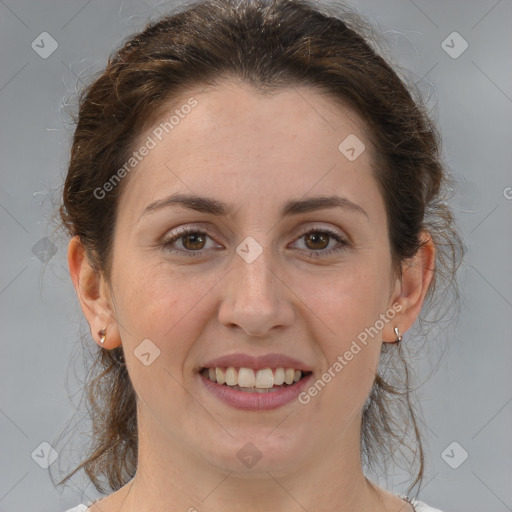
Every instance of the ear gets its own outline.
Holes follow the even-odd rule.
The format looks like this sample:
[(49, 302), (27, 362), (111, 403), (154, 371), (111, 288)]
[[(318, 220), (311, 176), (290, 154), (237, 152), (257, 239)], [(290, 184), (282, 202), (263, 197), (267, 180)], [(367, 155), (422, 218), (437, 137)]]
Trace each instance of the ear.
[[(69, 242), (68, 251), (68, 264), (72, 281), (76, 291), (81, 307), (90, 327), (92, 337), (102, 348), (113, 349), (121, 344), (118, 327), (115, 318), (108, 286), (103, 276), (98, 273), (91, 265), (84, 248), (77, 235)], [(107, 337), (103, 344), (99, 341), (101, 336), (98, 332), (106, 328)]]
[(435, 246), (429, 233), (425, 231), (420, 234), (421, 246), (413, 257), (407, 260), (402, 263), (402, 277), (396, 280), (392, 304), (394, 304), (395, 311), (399, 311), (392, 321), (387, 324), (383, 331), (383, 342), (393, 342), (397, 339), (393, 328), (398, 327), (400, 334), (402, 335), (411, 328), (419, 315), (426, 295), (433, 279), (435, 267)]

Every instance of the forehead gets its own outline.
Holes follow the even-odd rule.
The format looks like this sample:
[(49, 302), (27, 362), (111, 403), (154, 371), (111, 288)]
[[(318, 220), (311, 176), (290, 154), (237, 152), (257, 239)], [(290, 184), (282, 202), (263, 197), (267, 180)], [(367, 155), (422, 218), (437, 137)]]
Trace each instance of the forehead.
[[(129, 207), (134, 214), (139, 214), (149, 203), (174, 192), (192, 193), (213, 196), (241, 207), (246, 201), (259, 202), (267, 209), (280, 207), (285, 200), (312, 194), (330, 194), (337, 191), (354, 201), (362, 191), (370, 198), (376, 193), (376, 185), (372, 176), (370, 150), (364, 130), (364, 124), (354, 112), (313, 88), (300, 86), (263, 94), (246, 84), (227, 83), (207, 89), (197, 90), (173, 100), (172, 105), (154, 125), (141, 134), (134, 150), (151, 139), (153, 146), (141, 160), (130, 177), (119, 208)], [(344, 152), (347, 139), (359, 154), (353, 161)]]

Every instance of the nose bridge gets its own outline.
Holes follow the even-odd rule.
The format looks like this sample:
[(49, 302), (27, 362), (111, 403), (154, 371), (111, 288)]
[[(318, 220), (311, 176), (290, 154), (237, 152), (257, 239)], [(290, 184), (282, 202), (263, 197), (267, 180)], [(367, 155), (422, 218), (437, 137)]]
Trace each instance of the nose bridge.
[[(268, 245), (264, 247), (253, 237), (249, 236), (243, 241), (239, 245), (236, 250), (237, 254), (233, 262), (234, 265), (232, 278), (235, 285), (234, 290), (240, 302), (247, 300), (257, 301), (261, 307), (268, 307), (268, 304), (275, 301), (275, 278), (272, 270), (272, 252)], [(262, 241), (262, 237), (258, 238)]]
[[(223, 295), (223, 301), (219, 314), (219, 321), (225, 325), (237, 325), (250, 334), (263, 336), (269, 330), (278, 325), (291, 325), (293, 321), (293, 310), (291, 304), (287, 301), (282, 283), (276, 276), (276, 265), (272, 251), (268, 246), (263, 247), (254, 237), (247, 237), (238, 246), (232, 263), (233, 267), (227, 276), (228, 280)], [(259, 237), (260, 241), (265, 237)]]

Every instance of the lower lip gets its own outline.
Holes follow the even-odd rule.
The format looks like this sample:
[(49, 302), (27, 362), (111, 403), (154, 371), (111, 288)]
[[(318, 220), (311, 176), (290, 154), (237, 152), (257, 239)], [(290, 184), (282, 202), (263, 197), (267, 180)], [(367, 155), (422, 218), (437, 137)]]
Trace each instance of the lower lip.
[(226, 404), (237, 409), (250, 410), (269, 410), (278, 408), (293, 401), (308, 384), (312, 377), (312, 373), (308, 375), (292, 385), (280, 388), (276, 391), (270, 391), (266, 393), (248, 392), (233, 389), (225, 385), (221, 385), (213, 382), (202, 375), (198, 374), (206, 389)]

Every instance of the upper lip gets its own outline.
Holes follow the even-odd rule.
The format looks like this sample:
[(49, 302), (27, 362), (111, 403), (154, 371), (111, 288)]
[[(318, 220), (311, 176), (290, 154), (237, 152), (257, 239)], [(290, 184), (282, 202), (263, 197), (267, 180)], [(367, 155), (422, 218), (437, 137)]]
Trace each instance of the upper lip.
[(271, 353), (259, 356), (254, 356), (247, 354), (239, 353), (235, 353), (210, 360), (202, 365), (201, 368), (213, 368), (217, 367), (222, 368), (233, 367), (238, 368), (243, 367), (255, 370), (269, 368), (273, 369), (278, 368), (292, 368), (296, 370), (301, 370), (307, 372), (313, 370), (310, 366), (294, 358), (289, 357), (285, 355), (276, 353)]

